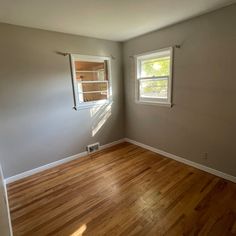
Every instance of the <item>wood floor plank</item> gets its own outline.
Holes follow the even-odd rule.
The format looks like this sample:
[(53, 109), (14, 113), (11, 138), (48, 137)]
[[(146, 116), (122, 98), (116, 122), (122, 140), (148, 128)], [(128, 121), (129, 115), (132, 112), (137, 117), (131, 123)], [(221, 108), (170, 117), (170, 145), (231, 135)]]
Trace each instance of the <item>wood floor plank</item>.
[(236, 184), (167, 158), (129, 143), (123, 143), (115, 146), (61, 165), (7, 185), (13, 226), (14, 236), (37, 236), (56, 235), (67, 236), (90, 235), (194, 235), (236, 235)]

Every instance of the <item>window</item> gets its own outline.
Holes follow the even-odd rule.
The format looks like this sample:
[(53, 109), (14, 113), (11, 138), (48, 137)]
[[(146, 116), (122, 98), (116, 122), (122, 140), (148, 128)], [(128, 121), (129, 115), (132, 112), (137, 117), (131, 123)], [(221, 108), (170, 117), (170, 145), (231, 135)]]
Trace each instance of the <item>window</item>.
[(160, 104), (164, 105), (171, 106), (171, 99), (172, 93), (171, 95), (172, 79), (172, 57), (173, 51), (172, 47), (167, 49), (164, 49), (153, 52), (140, 55), (136, 56), (136, 101), (139, 103), (156, 104)]
[(73, 93), (74, 97), (75, 109), (88, 108), (96, 105), (100, 105), (109, 102), (111, 97), (110, 69), (110, 58), (89, 56), (85, 56), (73, 54), (71, 54), (70, 57), (72, 76)]

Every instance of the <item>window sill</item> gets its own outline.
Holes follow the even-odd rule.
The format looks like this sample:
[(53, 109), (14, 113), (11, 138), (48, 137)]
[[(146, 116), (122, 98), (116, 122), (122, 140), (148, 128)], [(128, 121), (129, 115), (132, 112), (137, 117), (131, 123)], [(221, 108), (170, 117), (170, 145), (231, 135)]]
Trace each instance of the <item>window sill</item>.
[(103, 105), (112, 103), (112, 101), (110, 100), (101, 100), (101, 101), (82, 103), (75, 107), (73, 108), (77, 111), (80, 110), (89, 109), (99, 106), (103, 106)]
[(174, 106), (173, 105), (172, 103), (162, 102), (164, 103), (160, 102), (155, 102), (141, 101), (137, 100), (139, 101), (136, 100), (135, 102), (136, 104), (147, 105), (157, 106), (166, 107), (170, 108)]

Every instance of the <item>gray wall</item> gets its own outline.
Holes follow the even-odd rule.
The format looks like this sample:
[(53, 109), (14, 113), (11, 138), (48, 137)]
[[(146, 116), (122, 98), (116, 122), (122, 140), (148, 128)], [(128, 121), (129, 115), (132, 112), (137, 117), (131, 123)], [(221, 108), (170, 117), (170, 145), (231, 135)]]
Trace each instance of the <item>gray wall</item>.
[[(117, 140), (125, 136), (163, 150), (236, 176), (236, 121), (236, 111), (235, 107), (236, 95), (236, 68), (235, 64), (236, 46), (236, 4), (228, 7), (176, 25), (128, 41), (123, 44), (123, 59), (124, 71), (122, 65), (122, 44), (114, 42), (21, 27), (4, 24), (0, 24), (0, 158), (3, 166), (5, 178), (84, 151), (86, 145), (98, 141), (103, 144)], [(74, 52), (83, 54), (107, 56), (111, 54), (117, 58), (112, 61), (113, 93), (113, 103), (109, 117), (109, 107), (103, 107), (94, 116), (89, 109), (76, 112), (72, 110), (73, 102), (68, 58), (55, 54), (56, 51)], [(134, 69), (133, 60), (129, 56), (181, 43), (183, 48), (175, 50), (173, 98), (174, 105), (172, 108), (135, 104), (134, 99)], [(92, 130), (107, 116), (106, 121), (93, 137)], [(125, 85), (125, 111), (123, 97), (123, 72)], [(208, 161), (202, 158), (205, 152), (209, 153)]]
[(3, 236), (10, 236), (11, 234), (11, 228), (10, 221), (9, 210), (7, 202), (6, 189), (4, 183), (4, 179), (2, 173), (1, 164), (0, 166), (0, 235)]
[[(4, 24), (0, 24), (0, 136), (0, 148), (1, 160), (5, 176), (8, 177), (75, 154), (85, 151), (85, 145), (99, 141), (102, 145), (124, 137), (123, 112), (123, 85), (121, 55), (121, 44), (114, 42), (33, 29)], [(99, 110), (95, 115), (91, 116), (91, 110), (87, 109), (79, 111), (72, 110), (73, 104), (72, 92), (68, 58), (55, 54), (56, 51), (80, 53), (79, 54), (108, 56), (112, 55), (117, 58), (112, 61), (112, 73), (113, 103), (111, 107), (111, 114), (109, 117), (109, 107), (105, 107)], [(107, 120), (97, 133), (93, 137), (92, 132), (105, 116)]]
[[(236, 66), (236, 4), (228, 7), (179, 24), (125, 42), (124, 47), (126, 119), (126, 137), (130, 138), (179, 156), (214, 168), (236, 176)], [(134, 69), (133, 60), (128, 56), (183, 43), (182, 48), (175, 50), (173, 88), (173, 108), (135, 104), (134, 99)], [(203, 152), (208, 152), (209, 156), (209, 160), (203, 160)]]

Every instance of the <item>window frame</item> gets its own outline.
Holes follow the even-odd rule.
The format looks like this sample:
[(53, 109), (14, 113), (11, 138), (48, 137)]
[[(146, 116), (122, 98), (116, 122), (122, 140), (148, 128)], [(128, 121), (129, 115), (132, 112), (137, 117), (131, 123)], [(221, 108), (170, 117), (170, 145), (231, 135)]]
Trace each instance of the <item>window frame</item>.
[[(152, 105), (164, 106), (168, 107), (172, 107), (172, 94), (173, 90), (172, 86), (173, 82), (173, 65), (174, 51), (173, 47), (167, 47), (169, 48), (164, 48), (139, 54), (134, 56), (135, 60), (135, 102), (139, 104)], [(140, 82), (141, 80), (152, 79), (156, 79), (165, 78), (168, 76), (161, 76), (145, 77), (141, 78), (140, 76), (141, 72), (141, 61), (145, 59), (148, 59), (157, 58), (157, 55), (154, 55), (165, 51), (169, 51), (170, 53), (170, 71), (168, 80), (167, 95), (167, 99), (155, 98), (141, 98), (140, 95)]]
[[(74, 104), (74, 108), (75, 110), (88, 109), (93, 107), (111, 103), (112, 101), (112, 85), (111, 66), (111, 57), (97, 56), (86, 55), (78, 54), (71, 54), (69, 55), (70, 59), (71, 75), (72, 80), (73, 98)], [(107, 66), (108, 86), (108, 94), (107, 99), (100, 100), (87, 102), (79, 102), (79, 93), (77, 83), (75, 63), (77, 61), (96, 62), (102, 62), (107, 61)]]

